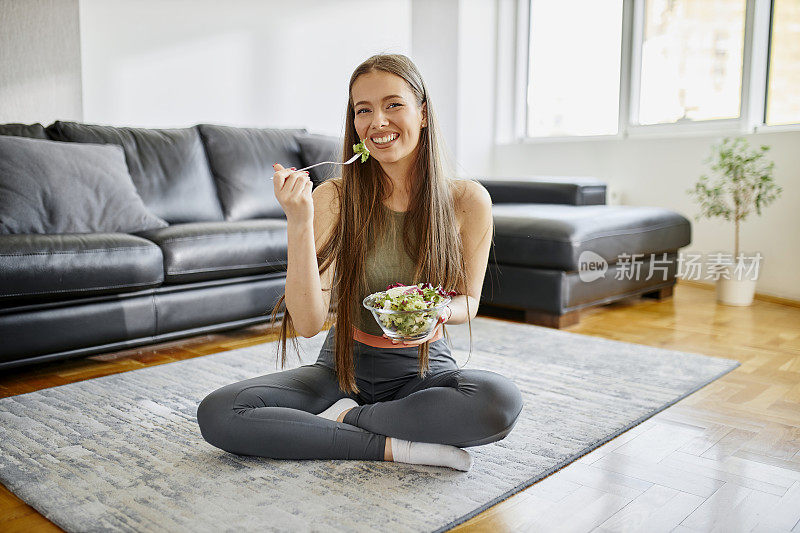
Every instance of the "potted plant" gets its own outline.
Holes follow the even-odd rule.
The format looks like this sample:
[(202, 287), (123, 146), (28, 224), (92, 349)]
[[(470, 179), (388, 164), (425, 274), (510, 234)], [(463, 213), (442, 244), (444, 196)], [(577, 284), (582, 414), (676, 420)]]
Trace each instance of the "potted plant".
[(721, 217), (734, 223), (734, 249), (733, 260), (720, 264), (717, 270), (720, 275), (716, 282), (717, 301), (726, 305), (747, 306), (751, 304), (755, 290), (758, 269), (752, 269), (754, 261), (762, 259), (760, 254), (746, 258), (739, 253), (739, 233), (740, 225), (754, 209), (760, 217), (762, 208), (774, 201), (782, 193), (782, 188), (773, 182), (772, 174), (774, 163), (765, 158), (770, 146), (761, 145), (759, 149), (751, 149), (745, 137), (726, 138), (712, 148), (712, 155), (705, 161), (711, 163), (711, 169), (717, 176), (717, 180), (710, 184), (708, 175), (702, 174), (695, 186), (686, 190), (700, 204), (701, 212), (694, 219)]

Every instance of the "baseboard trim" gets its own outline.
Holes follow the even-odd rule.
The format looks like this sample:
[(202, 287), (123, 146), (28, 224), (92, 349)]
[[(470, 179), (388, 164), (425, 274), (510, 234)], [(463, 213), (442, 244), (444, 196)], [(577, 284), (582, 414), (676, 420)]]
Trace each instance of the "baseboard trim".
[[(795, 307), (800, 307), (800, 300), (798, 300), (755, 292), (754, 299)], [(678, 284), (688, 286), (692, 286), (709, 290), (715, 290), (715, 284), (713, 283), (704, 282), (693, 280), (685, 280), (680, 277), (676, 278)]]

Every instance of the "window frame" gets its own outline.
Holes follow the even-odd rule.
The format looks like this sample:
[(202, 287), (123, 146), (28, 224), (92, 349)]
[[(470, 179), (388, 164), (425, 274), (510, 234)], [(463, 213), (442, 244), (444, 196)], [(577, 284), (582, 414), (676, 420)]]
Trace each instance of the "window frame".
[(756, 105), (761, 105), (757, 110), (760, 114), (760, 120), (749, 123), (753, 133), (766, 133), (796, 131), (800, 131), (800, 121), (794, 123), (771, 125), (766, 124), (766, 104), (768, 93), (770, 51), (772, 44), (772, 21), (774, 10), (774, 0), (756, 0), (755, 25), (755, 40), (762, 44), (759, 48), (760, 56), (756, 56), (756, 60), (754, 68), (755, 74), (764, 80), (760, 85), (761, 92), (753, 94), (758, 100)]
[(517, 0), (516, 19), (516, 86), (514, 133), (517, 142), (535, 144), (613, 140), (639, 138), (753, 134), (792, 131), (800, 131), (800, 123), (780, 125), (766, 125), (765, 121), (773, 0), (746, 0), (739, 118), (719, 119), (661, 124), (643, 125), (634, 123), (638, 110), (645, 0), (623, 0), (622, 23), (618, 130), (616, 134), (537, 137), (529, 136), (527, 129), (529, 108), (527, 102), (529, 67), (531, 0)]

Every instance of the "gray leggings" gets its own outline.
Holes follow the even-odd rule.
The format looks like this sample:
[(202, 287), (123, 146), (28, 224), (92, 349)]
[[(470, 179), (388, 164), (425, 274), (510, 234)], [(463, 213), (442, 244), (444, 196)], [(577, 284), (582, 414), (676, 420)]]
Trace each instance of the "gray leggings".
[[(386, 437), (394, 437), (411, 441), (439, 443), (462, 447), (482, 445), (503, 439), (512, 429), (523, 407), (521, 392), (511, 380), (495, 372), (477, 369), (459, 369), (444, 338), (430, 344), (430, 371), (423, 379), (418, 376), (417, 347), (376, 348), (354, 340), (354, 357), (358, 394), (345, 394), (339, 388), (334, 369), (333, 337), (335, 328), (331, 328), (315, 363), (248, 379), (223, 386), (207, 395), (198, 406), (197, 419), (203, 438), (211, 445), (231, 453), (281, 459), (340, 459), (383, 460)], [(359, 404), (345, 415), (342, 423), (315, 416), (343, 397), (350, 397)]]

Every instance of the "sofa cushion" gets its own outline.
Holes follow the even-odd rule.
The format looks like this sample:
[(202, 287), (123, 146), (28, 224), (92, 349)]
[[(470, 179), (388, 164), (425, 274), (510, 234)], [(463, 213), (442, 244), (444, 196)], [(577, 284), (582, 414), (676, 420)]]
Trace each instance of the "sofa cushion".
[(616, 263), (621, 254), (647, 254), (675, 250), (691, 243), (691, 224), (685, 217), (667, 208), (636, 206), (575, 206), (552, 204), (506, 204), (492, 205), (495, 229), (495, 249), (490, 258), (498, 264), (504, 264), (577, 271), (580, 254), (587, 250), (598, 254), (610, 264)]
[(285, 213), (275, 197), (273, 183), (270, 179), (274, 172), (273, 164), (277, 162), (286, 167), (303, 168), (299, 146), (295, 138), (296, 134), (305, 132), (305, 129), (268, 129), (244, 128), (206, 124), (199, 124), (198, 128), (206, 150), (223, 209), (225, 220), (232, 221), (258, 218), (285, 217)]
[(165, 283), (182, 283), (264, 273), (285, 271), (287, 263), (287, 222), (281, 219), (253, 219), (242, 221), (189, 223), (135, 234), (154, 242), (161, 247), (164, 258)]
[[(343, 162), (342, 155), (343, 138), (318, 134), (305, 134), (297, 136), (303, 167), (326, 161)], [(341, 175), (340, 165), (325, 164), (315, 167), (309, 170), (314, 187), (330, 178)], [(349, 156), (351, 157), (356, 153), (354, 152)]]
[(121, 233), (90, 233), (92, 234), (26, 235), (0, 235), (0, 301), (4, 306), (15, 301), (85, 297), (101, 294), (129, 292), (159, 286), (163, 280), (163, 261), (160, 248), (146, 239)]
[(149, 212), (136, 192), (126, 166), (122, 149), (112, 145), (78, 144), (28, 138), (0, 136), (0, 234), (122, 232), (139, 231), (167, 226), (166, 222)]
[(33, 124), (10, 123), (6, 124), (0, 124), (0, 135), (24, 137), (42, 139), (46, 139), (48, 138), (43, 125), (39, 123)]
[(57, 121), (46, 128), (48, 135), (56, 140), (84, 143), (107, 143), (122, 146), (133, 181), (146, 206), (155, 214), (170, 223), (223, 220), (223, 216), (203, 146), (196, 128), (168, 129), (156, 129), (104, 126)]

